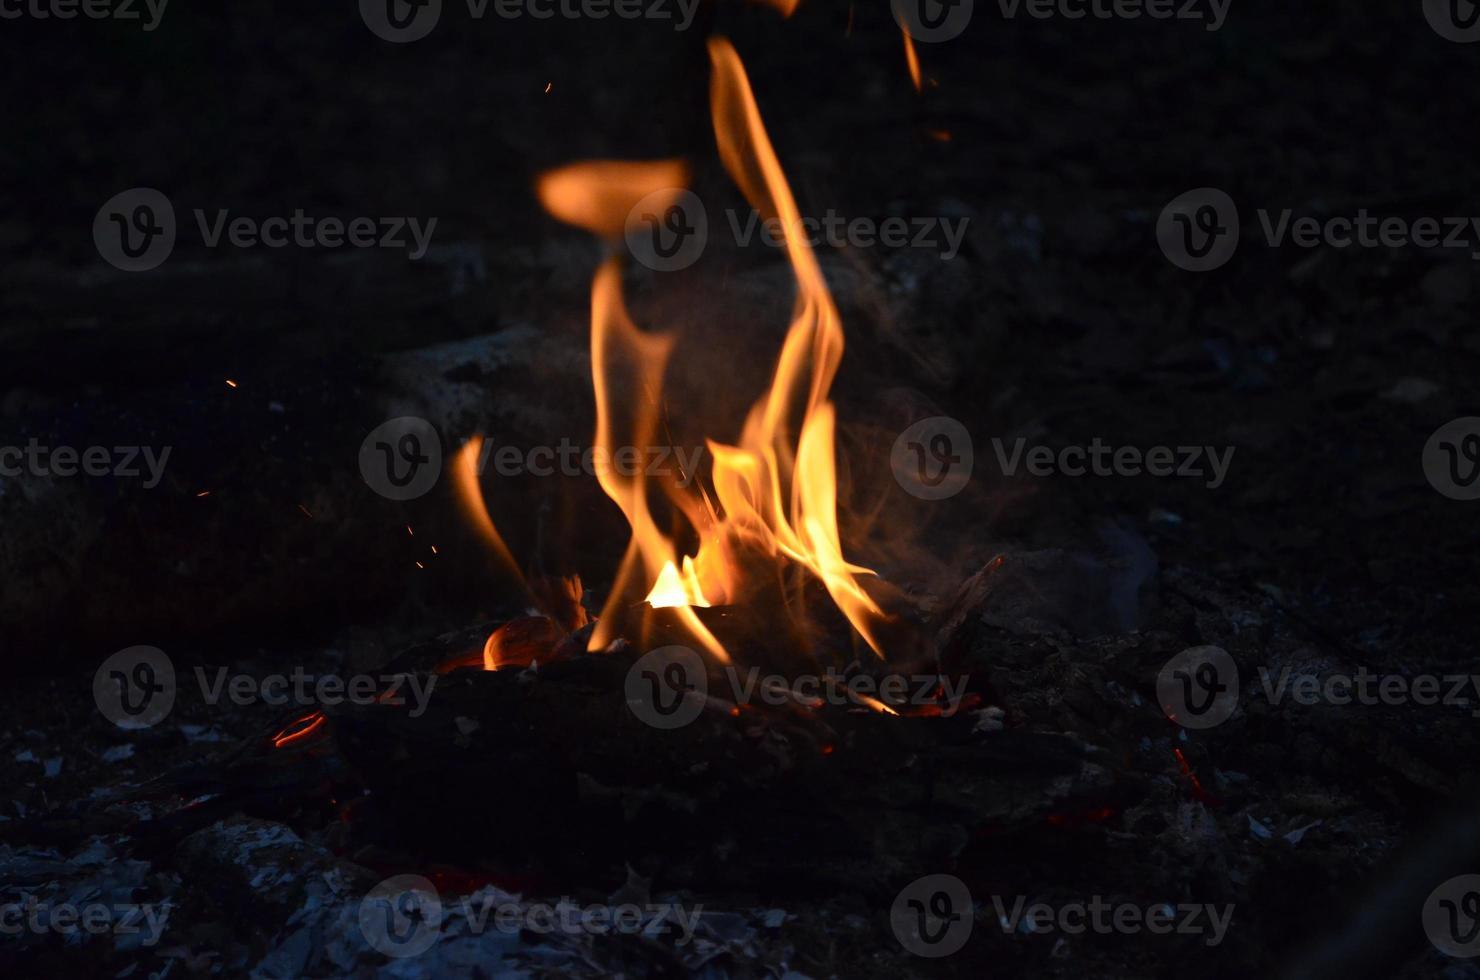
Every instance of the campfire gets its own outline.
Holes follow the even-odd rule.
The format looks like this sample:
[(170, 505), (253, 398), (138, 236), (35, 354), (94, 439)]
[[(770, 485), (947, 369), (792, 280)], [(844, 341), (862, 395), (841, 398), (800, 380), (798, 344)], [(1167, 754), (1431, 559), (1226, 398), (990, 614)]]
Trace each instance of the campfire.
[(378, 0), (295, 7), (290, 18), (160, 6), (135, 34), (125, 5), (36, 0), (2, 11), (32, 57), (12, 59), (12, 205), (0, 216), (7, 385), (0, 387), (0, 636), (13, 652), (0, 740), (0, 975), (89, 977), (700, 978), (1458, 975), (1480, 949), (1474, 810), (1473, 501), (1480, 493), (1473, 383), (1474, 229), (1463, 191), (1464, 68), (1480, 19), (1444, 0), (1364, 11), (1228, 9), (1226, 0), (1004, 3), (633, 0)]
[[(646, 646), (660, 630), (669, 642), (693, 643), (719, 664), (731, 662), (733, 653), (717, 633), (728, 609), (747, 615), (783, 616), (805, 633), (809, 580), (820, 584), (853, 631), (877, 655), (884, 655), (879, 632), (888, 617), (869, 587), (876, 573), (847, 560), (839, 532), (835, 405), (828, 398), (845, 349), (841, 319), (811, 248), (801, 233), (801, 216), (764, 126), (742, 63), (729, 40), (710, 39), (712, 120), (722, 162), (749, 202), (766, 218), (779, 220), (796, 286), (796, 306), (767, 391), (757, 398), (735, 440), (706, 439), (712, 469), (695, 482), (692, 474), (671, 474), (666, 481), (604, 467), (597, 473), (602, 490), (622, 510), (632, 534), (599, 617), (591, 627), (585, 649), (599, 654), (623, 639)], [(652, 446), (662, 437), (664, 379), (674, 342), (673, 333), (643, 329), (633, 322), (622, 299), (622, 259), (614, 253), (597, 269), (591, 291), (590, 353), (596, 404), (595, 449), (609, 460), (623, 448)], [(688, 170), (681, 160), (577, 163), (542, 175), (538, 196), (551, 215), (616, 244), (642, 216), (675, 208)], [(489, 638), (484, 661), (489, 669), (548, 659), (560, 643), (560, 628), (580, 628), (584, 619), (550, 615), (543, 630), (516, 621)], [(458, 458), (457, 486), (469, 518), (503, 560), (510, 556), (476, 491), (476, 440)], [(777, 592), (777, 608), (757, 609), (761, 591)], [(677, 532), (663, 531), (663, 508), (676, 515)]]
[[(933, 619), (847, 554), (839, 486), (838, 410), (830, 395), (844, 352), (843, 324), (735, 47), (717, 36), (709, 41), (711, 121), (723, 168), (758, 215), (777, 221), (796, 299), (770, 378), (735, 432), (710, 435), (701, 471), (658, 474), (597, 465), (599, 488), (624, 517), (631, 536), (595, 616), (578, 576), (526, 575), (495, 522), (478, 475), (486, 441), (475, 435), (450, 457), (448, 467), (459, 512), (525, 610), (480, 636), (476, 629), (407, 653), (394, 666), (437, 676), (437, 695), (420, 718), (390, 703), (303, 714), (272, 735), (271, 747), (297, 760), (340, 757), (368, 790), (349, 815), (355, 837), (398, 848), (434, 812), (441, 832), (416, 850), (455, 862), (529, 860), (533, 841), (536, 866), (559, 874), (573, 857), (559, 839), (601, 830), (602, 843), (583, 846), (578, 859), (638, 864), (685, 847), (708, 853), (717, 840), (786, 861), (799, 852), (878, 857), (882, 843), (867, 826), (931, 794), (942, 772), (908, 763), (926, 745), (974, 756), (974, 732), (1003, 727), (965, 672), (945, 670), (940, 657), (969, 609), (982, 601), (982, 586)], [(595, 458), (613, 461), (628, 447), (651, 447), (671, 435), (664, 389), (679, 331), (639, 327), (624, 302), (622, 241), (639, 225), (676, 208), (691, 174), (682, 160), (598, 161), (574, 163), (541, 174), (534, 190), (548, 214), (597, 236), (608, 250), (591, 281), (589, 334)], [(456, 805), (476, 785), (518, 802), (491, 838), (479, 808)], [(889, 799), (858, 788), (881, 766), (897, 789)], [(836, 872), (847, 879), (877, 874), (844, 859)], [(928, 726), (922, 731), (894, 730), (903, 721)], [(785, 815), (812, 812), (806, 828)], [(690, 873), (715, 873), (708, 859)], [(1067, 763), (1054, 748), (1054, 772)]]

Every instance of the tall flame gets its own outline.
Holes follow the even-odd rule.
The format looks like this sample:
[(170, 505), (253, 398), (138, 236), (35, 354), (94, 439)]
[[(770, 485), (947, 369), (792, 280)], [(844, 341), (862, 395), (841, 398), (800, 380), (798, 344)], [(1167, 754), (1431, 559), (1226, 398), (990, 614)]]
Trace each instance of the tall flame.
[[(802, 232), (801, 215), (761, 119), (745, 70), (732, 44), (718, 36), (707, 43), (715, 72), (711, 88), (711, 110), (722, 162), (752, 205), (765, 216), (778, 218), (799, 292), (769, 392), (753, 406), (736, 447), (710, 446), (714, 456), (714, 487), (726, 522), (744, 540), (795, 560), (815, 573), (850, 622), (876, 652), (881, 652), (872, 627), (885, 614), (857, 581), (872, 571), (846, 562), (842, 553), (836, 513), (835, 411), (827, 396), (845, 348), (841, 320), (814, 254)], [(788, 421), (799, 399), (804, 399), (800, 435), (793, 453)], [(706, 568), (702, 546), (697, 564), (701, 572)]]
[[(697, 553), (680, 556), (674, 542), (659, 527), (650, 507), (650, 481), (643, 475), (623, 476), (608, 468), (597, 474), (601, 487), (623, 512), (633, 532), (606, 606), (590, 640), (590, 649), (601, 649), (616, 638), (623, 612), (644, 589), (648, 609), (668, 609), (682, 627), (717, 658), (727, 662), (728, 654), (694, 610), (740, 599), (742, 554), (760, 554), (797, 563), (818, 579), (864, 640), (880, 653), (874, 629), (885, 615), (858, 580), (872, 571), (848, 562), (843, 555), (837, 519), (835, 409), (828, 396), (844, 350), (841, 320), (816, 258), (801, 231), (801, 215), (768, 136), (739, 56), (727, 39), (711, 37), (708, 47), (713, 67), (711, 110), (721, 162), (752, 205), (765, 217), (778, 219), (785, 251), (797, 283), (796, 303), (768, 391), (752, 406), (735, 445), (710, 440), (712, 496), (685, 490), (672, 481), (659, 486), (697, 532)], [(595, 447), (610, 459), (621, 446), (651, 446), (658, 432), (662, 380), (675, 340), (671, 334), (644, 332), (633, 323), (622, 300), (619, 259), (611, 256), (598, 269), (592, 287), (591, 358), (597, 417)], [(688, 173), (677, 161), (629, 163), (598, 161), (565, 167), (542, 176), (536, 189), (543, 204), (556, 217), (611, 239), (620, 235), (632, 206), (649, 195), (666, 189), (676, 198)]]

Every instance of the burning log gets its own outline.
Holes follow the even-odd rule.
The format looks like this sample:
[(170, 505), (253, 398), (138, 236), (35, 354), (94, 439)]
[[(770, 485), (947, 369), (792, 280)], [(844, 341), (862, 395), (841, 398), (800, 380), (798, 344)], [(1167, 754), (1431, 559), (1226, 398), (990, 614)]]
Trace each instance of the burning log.
[(666, 731), (644, 723), (630, 704), (628, 679), (639, 659), (634, 651), (623, 650), (513, 670), (457, 670), (444, 676), (424, 715), (387, 705), (353, 707), (332, 716), (333, 740), (370, 795), (353, 814), (352, 833), (361, 844), (412, 847), (421, 858), (465, 864), (488, 861), (554, 876), (601, 869), (616, 877), (625, 864), (664, 878), (667, 885), (726, 882), (742, 887), (773, 888), (802, 860), (813, 872), (786, 888), (878, 888), (898, 875), (948, 862), (978, 830), (1041, 826), (1053, 812), (1124, 804), (1132, 786), (1102, 754), (1066, 736), (988, 731), (980, 711), (940, 717), (905, 717), (864, 706), (736, 704), (708, 694), (692, 723)]

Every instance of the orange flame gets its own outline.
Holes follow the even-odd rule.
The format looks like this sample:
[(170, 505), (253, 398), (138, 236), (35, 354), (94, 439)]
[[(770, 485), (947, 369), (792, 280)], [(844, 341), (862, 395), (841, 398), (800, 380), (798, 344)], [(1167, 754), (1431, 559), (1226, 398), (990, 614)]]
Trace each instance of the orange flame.
[[(643, 162), (609, 161), (591, 161), (574, 164), (545, 173), (538, 178), (536, 190), (540, 202), (551, 215), (564, 222), (588, 230), (600, 237), (613, 239), (622, 237), (630, 210), (651, 194), (666, 192), (673, 198), (688, 184), (688, 168), (681, 160)], [(653, 202), (661, 211), (674, 202), (670, 199), (666, 202)]]
[(759, 0), (757, 1), (774, 8), (781, 12), (783, 18), (789, 18), (795, 11), (799, 4), (800, 0)]
[(921, 69), (917, 51), (912, 37), (907, 30), (902, 30), (906, 61), (910, 76), (916, 92), (922, 92), (922, 80)]
[[(880, 652), (873, 628), (885, 615), (858, 580), (873, 573), (844, 559), (837, 520), (835, 408), (827, 398), (844, 350), (841, 320), (818, 263), (801, 230), (801, 216), (762, 121), (746, 73), (731, 43), (712, 37), (708, 46), (713, 66), (711, 109), (721, 160), (748, 200), (765, 217), (778, 219), (785, 248), (797, 285), (796, 304), (768, 392), (753, 405), (734, 446), (710, 440), (712, 494), (685, 492), (672, 483), (661, 487), (698, 534), (698, 552), (680, 557), (673, 541), (660, 529), (649, 504), (649, 480), (642, 475), (622, 476), (606, 468), (597, 473), (601, 487), (623, 512), (633, 532), (605, 608), (588, 646), (599, 651), (616, 638), (621, 611), (644, 588), (647, 607), (668, 609), (686, 631), (722, 662), (730, 656), (693, 610), (739, 599), (741, 550), (790, 560), (814, 574), (866, 643)], [(675, 337), (642, 331), (632, 322), (622, 301), (619, 260), (611, 256), (598, 269), (592, 287), (591, 356), (597, 420), (594, 446), (610, 458), (619, 446), (649, 446), (657, 433), (662, 382)], [(568, 166), (541, 176), (536, 188), (541, 201), (553, 216), (608, 238), (619, 236), (636, 201), (663, 191), (676, 200), (688, 171), (678, 161), (628, 162), (599, 161)]]
[(475, 435), (456, 454), (450, 467), (452, 482), (458, 503), (466, 519), (478, 532), (480, 536), (498, 560), (520, 585), (524, 584), (523, 576), (507, 545), (494, 524), (487, 508), (479, 482), (478, 465), (483, 444), (482, 435)]

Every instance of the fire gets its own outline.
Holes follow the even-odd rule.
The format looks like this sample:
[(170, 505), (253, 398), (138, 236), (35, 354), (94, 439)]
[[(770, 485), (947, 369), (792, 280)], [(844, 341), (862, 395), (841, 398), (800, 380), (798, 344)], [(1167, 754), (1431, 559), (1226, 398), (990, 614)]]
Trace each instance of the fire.
[(902, 30), (903, 40), (907, 66), (911, 80), (916, 92), (922, 92), (923, 83), (920, 64), (917, 51), (912, 37), (907, 30)]
[[(480, 662), (488, 670), (537, 663), (541, 654), (565, 656), (589, 625), (586, 650), (603, 651), (619, 638), (628, 608), (644, 608), (644, 632), (656, 610), (722, 663), (731, 658), (696, 610), (739, 603), (761, 580), (786, 580), (788, 610), (801, 607), (800, 582), (774, 572), (789, 564), (817, 579), (860, 636), (877, 653), (883, 653), (876, 630), (888, 617), (861, 582), (875, 573), (844, 558), (838, 521), (836, 411), (828, 396), (845, 348), (840, 316), (803, 230), (801, 215), (770, 141), (739, 55), (724, 37), (707, 42), (713, 70), (710, 105), (720, 159), (743, 194), (763, 217), (777, 220), (796, 287), (795, 304), (769, 387), (753, 404), (734, 443), (705, 440), (712, 462), (707, 486), (689, 489), (694, 473), (667, 480), (610, 466), (597, 466), (598, 485), (624, 514), (632, 533), (600, 618), (588, 625), (578, 579), (525, 581), (484, 500), (477, 472), (484, 441), (475, 435), (452, 457), (449, 467), (454, 493), (466, 519), (530, 602), (529, 613), (495, 630), (480, 653), (472, 652), (446, 667)], [(596, 409), (593, 458), (615, 460), (623, 448), (658, 446), (663, 380), (676, 339), (672, 333), (644, 330), (634, 323), (623, 300), (620, 259), (613, 253), (597, 268), (591, 289), (590, 354)], [(689, 168), (682, 160), (579, 162), (539, 176), (536, 195), (550, 215), (613, 242), (622, 239), (633, 222), (648, 221), (678, 204), (690, 179)], [(693, 553), (682, 553), (676, 538), (663, 530), (653, 504), (658, 493), (685, 519)], [(282, 745), (299, 740), (317, 725), (279, 733)], [(797, 0), (767, 0), (788, 16)], [(773, 571), (756, 574), (756, 555), (769, 561)], [(919, 67), (905, 38), (917, 84)], [(873, 709), (893, 713), (883, 702), (868, 702)]]
[[(475, 529), (506, 572), (511, 573), (514, 580), (524, 588), (523, 576), (507, 545), (497, 529), (488, 511), (479, 482), (478, 466), (483, 444), (482, 436), (474, 436), (456, 454), (450, 467), (455, 494), (466, 520)], [(415, 535), (408, 524), (408, 534)]]
[(684, 556), (682, 573), (670, 561), (665, 564), (645, 601), (653, 608), (668, 608), (686, 606), (707, 607), (711, 605), (703, 595), (692, 558)]
[(551, 215), (566, 223), (581, 227), (601, 237), (616, 238), (622, 235), (631, 209), (640, 201), (654, 194), (667, 195), (667, 199), (650, 202), (658, 209), (666, 209), (689, 182), (688, 167), (680, 160), (646, 162), (592, 161), (572, 165), (545, 173), (539, 179), (536, 192), (542, 204)]
[[(801, 225), (801, 215), (764, 126), (743, 65), (729, 41), (711, 37), (708, 46), (712, 64), (711, 111), (720, 157), (728, 173), (763, 217), (778, 219), (797, 289), (793, 313), (768, 390), (753, 404), (734, 445), (708, 439), (712, 465), (709, 490), (692, 491), (641, 474), (626, 476), (604, 467), (596, 474), (603, 490), (621, 509), (633, 532), (605, 607), (591, 634), (588, 649), (601, 650), (618, 637), (623, 613), (640, 594), (649, 609), (667, 609), (684, 630), (722, 663), (730, 656), (694, 610), (739, 601), (745, 584), (741, 557), (756, 554), (796, 564), (818, 579), (855, 629), (876, 652), (881, 652), (874, 629), (886, 616), (860, 582), (874, 572), (845, 560), (837, 520), (836, 413), (828, 395), (844, 349), (841, 319)], [(612, 255), (597, 269), (592, 287), (590, 348), (596, 412), (595, 448), (610, 459), (620, 446), (653, 446), (659, 430), (662, 382), (676, 337), (641, 329), (631, 320), (622, 298), (620, 260)], [(543, 175), (536, 186), (539, 198), (551, 215), (610, 240), (620, 239), (638, 201), (659, 211), (674, 204), (687, 181), (688, 168), (678, 161), (621, 162), (599, 161), (571, 165)], [(698, 543), (695, 553), (682, 555), (653, 512), (651, 494), (657, 488), (686, 519)]]

